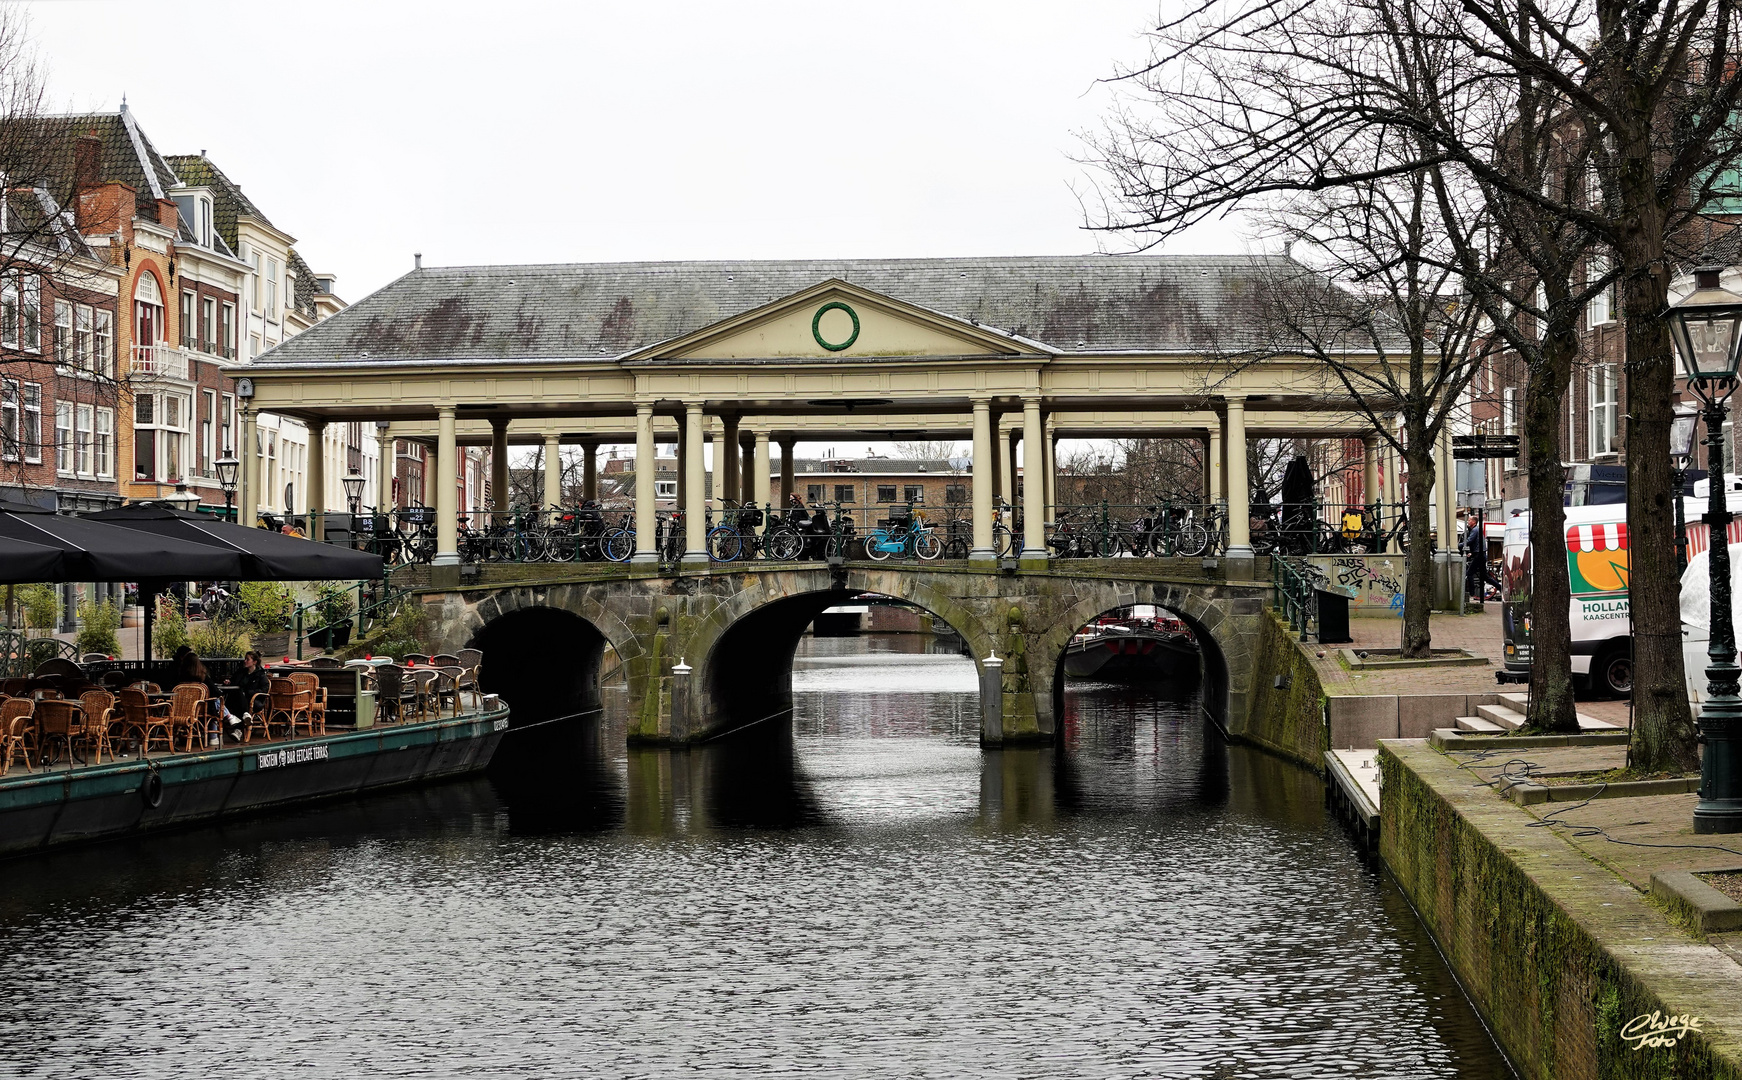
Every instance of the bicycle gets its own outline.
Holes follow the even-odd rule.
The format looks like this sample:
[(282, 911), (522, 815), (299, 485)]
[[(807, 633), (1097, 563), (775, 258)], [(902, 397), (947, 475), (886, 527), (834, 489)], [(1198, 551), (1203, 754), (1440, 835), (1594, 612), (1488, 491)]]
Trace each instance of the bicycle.
[(894, 519), (872, 530), (865, 538), (865, 550), (868, 557), (875, 561), (886, 561), (893, 555), (930, 561), (940, 558), (943, 552), (943, 544), (931, 527), (910, 514), (903, 519)]

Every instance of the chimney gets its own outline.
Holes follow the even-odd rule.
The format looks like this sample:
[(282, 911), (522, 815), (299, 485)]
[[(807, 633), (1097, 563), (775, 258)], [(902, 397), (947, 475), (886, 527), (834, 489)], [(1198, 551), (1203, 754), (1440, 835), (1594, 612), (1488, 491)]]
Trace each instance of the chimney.
[(168, 199), (156, 200), (158, 223), (171, 231), (179, 229), (179, 211), (175, 201)]
[(422, 257), (421, 252), (414, 253), (414, 270), (421, 269), (421, 261)]
[(88, 134), (77, 138), (75, 145), (74, 170), (74, 194), (80, 194), (97, 186), (102, 182), (103, 162), (103, 148), (101, 140), (94, 134)]

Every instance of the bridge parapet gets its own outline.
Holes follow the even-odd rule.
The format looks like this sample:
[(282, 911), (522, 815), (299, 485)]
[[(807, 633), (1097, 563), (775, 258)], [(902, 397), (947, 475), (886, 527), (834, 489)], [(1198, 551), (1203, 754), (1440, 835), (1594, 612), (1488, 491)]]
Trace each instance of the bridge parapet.
[[(617, 671), (627, 693), (629, 738), (638, 742), (687, 744), (774, 716), (790, 708), (792, 656), (800, 637), (818, 613), (854, 594), (872, 592), (904, 600), (930, 612), (962, 636), (973, 656), (985, 696), (991, 692), (986, 659), (997, 656), (998, 701), (982, 701), (988, 717), (982, 740), (989, 745), (1052, 740), (1059, 735), (1063, 652), (1078, 628), (1110, 609), (1152, 603), (1176, 613), (1192, 627), (1203, 655), (1206, 706), (1231, 734), (1244, 731), (1253, 684), (1253, 656), (1269, 584), (1222, 579), (1197, 559), (1074, 559), (1043, 572), (997, 573), (952, 564), (792, 563), (773, 568), (717, 569), (675, 577), (631, 576), (618, 566), (534, 565), (483, 566), (476, 580), (459, 589), (434, 589), (407, 573), (396, 582), (420, 590), (437, 647), (450, 652), (477, 642), (533, 612), (567, 612), (591, 629), (575, 632), (575, 657), (595, 698), (600, 670)], [(502, 680), (537, 677), (500, 660), (491, 689), (513, 703), (516, 687)], [(614, 669), (602, 663), (607, 645), (621, 663)]]

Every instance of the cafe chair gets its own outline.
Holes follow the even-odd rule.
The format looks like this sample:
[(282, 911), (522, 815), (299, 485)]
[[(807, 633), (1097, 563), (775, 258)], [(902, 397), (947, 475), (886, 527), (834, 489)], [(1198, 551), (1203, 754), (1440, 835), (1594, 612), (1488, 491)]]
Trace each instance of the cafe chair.
[(438, 692), (437, 685), (442, 677), (441, 672), (433, 668), (425, 667), (406, 671), (414, 688), (413, 703), (418, 719), (424, 719), (430, 710), (438, 702)]
[(39, 761), (45, 764), (50, 760), (49, 747), (58, 741), (65, 749), (71, 759), (74, 738), (83, 734), (78, 708), (73, 702), (56, 698), (52, 699), (40, 699), (35, 702), (34, 714), (37, 738), (37, 749)]
[(300, 720), (302, 726), (308, 727), (312, 724), (309, 713), (312, 703), (308, 692), (299, 688), (296, 682), (287, 677), (274, 677), (269, 682), (270, 707), (267, 712), (268, 737), (270, 737), (270, 724), (282, 722), (287, 735), (294, 737)]
[(152, 702), (143, 690), (130, 687), (120, 690), (123, 737), (132, 736), (137, 739), (141, 756), (148, 754), (154, 736), (161, 736), (166, 750), (174, 751), (174, 742), (169, 720), (170, 702)]
[(405, 719), (408, 705), (415, 709), (417, 692), (405, 668), (395, 664), (384, 664), (375, 667), (373, 674), (377, 696), (377, 709), (383, 720), (387, 722), (401, 722)]
[(430, 654), (406, 654), (402, 659), (405, 666), (429, 666), (431, 662), (431, 658)]
[(321, 684), (320, 676), (307, 672), (296, 672), (288, 676), (300, 692), (308, 694), (307, 718), (309, 734), (326, 734), (327, 688)]
[(438, 677), (434, 684), (437, 696), (439, 715), (439, 702), (451, 699), (453, 704), (453, 715), (457, 717), (461, 712), (461, 682), (465, 670), (457, 665), (446, 665), (433, 668)]
[(33, 715), (35, 702), (27, 698), (6, 698), (0, 705), (0, 775), (5, 775), (14, 760), (22, 760), (27, 771), (32, 768), (30, 759), (34, 720)]
[(207, 687), (201, 683), (181, 683), (173, 688), (169, 716), (169, 724), (172, 734), (179, 732), (184, 733), (184, 744), (188, 753), (204, 747), (207, 737), (207, 721), (209, 717)]
[(323, 655), (312, 658), (308, 662), (308, 666), (313, 669), (341, 669), (345, 664), (336, 657)]
[(112, 761), (115, 757), (111, 731), (112, 725), (121, 717), (113, 695), (106, 691), (86, 691), (80, 698), (80, 709), (84, 717), (82, 739), (93, 763), (101, 763), (105, 749)]

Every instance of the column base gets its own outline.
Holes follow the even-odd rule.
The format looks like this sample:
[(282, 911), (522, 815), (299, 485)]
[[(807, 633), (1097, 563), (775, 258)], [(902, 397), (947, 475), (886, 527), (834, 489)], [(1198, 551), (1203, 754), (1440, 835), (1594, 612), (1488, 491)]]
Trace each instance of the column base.
[(996, 570), (998, 565), (998, 556), (996, 550), (989, 548), (971, 550), (968, 556), (970, 566), (977, 569)]
[(1231, 580), (1254, 580), (1256, 572), (1256, 555), (1251, 547), (1242, 545), (1227, 548), (1222, 557), (1224, 576)]
[(1050, 554), (1045, 548), (1035, 549), (1025, 547), (1018, 558), (1019, 569), (1025, 572), (1046, 572), (1050, 567)]
[(456, 552), (438, 552), (432, 559), (431, 566), (456, 566), (460, 565), (461, 560)]
[(706, 572), (710, 567), (711, 561), (706, 551), (685, 551), (682, 556), (680, 562), (680, 569), (685, 572)]
[(448, 564), (432, 563), (430, 570), (430, 584), (433, 589), (451, 590), (460, 588), (460, 565), (457, 561)]

